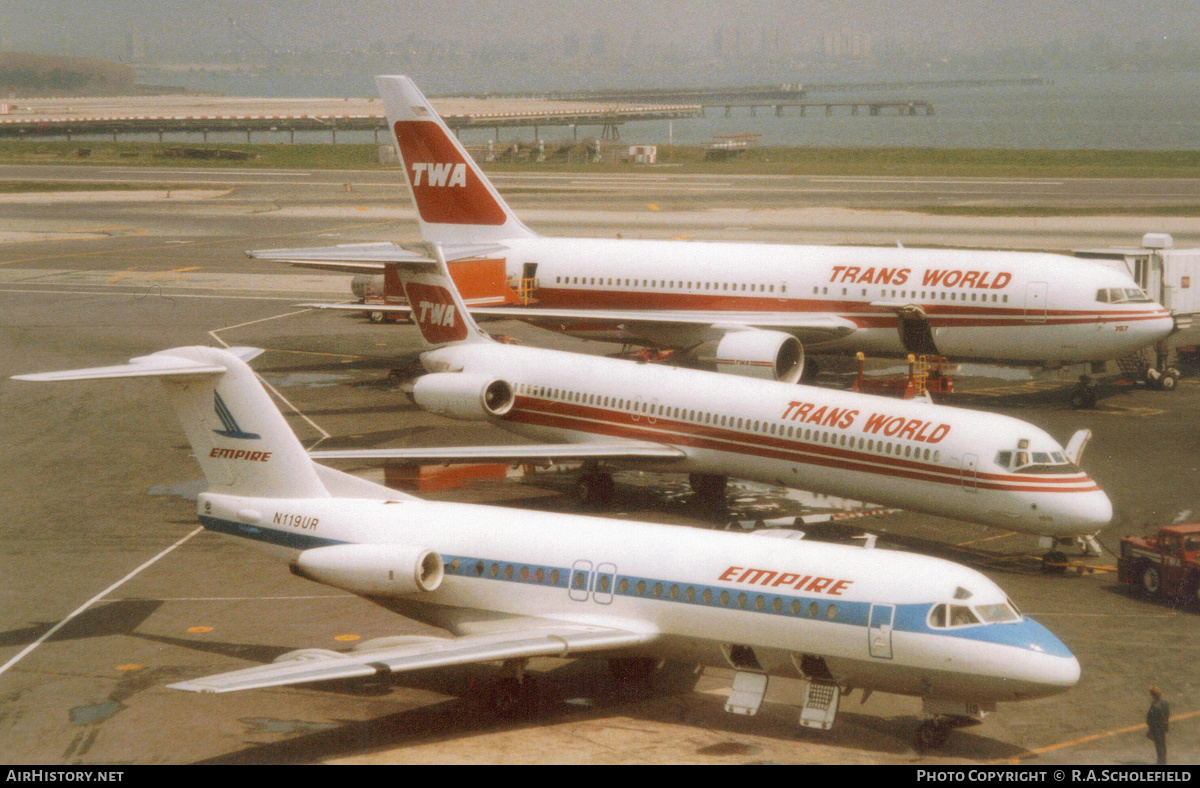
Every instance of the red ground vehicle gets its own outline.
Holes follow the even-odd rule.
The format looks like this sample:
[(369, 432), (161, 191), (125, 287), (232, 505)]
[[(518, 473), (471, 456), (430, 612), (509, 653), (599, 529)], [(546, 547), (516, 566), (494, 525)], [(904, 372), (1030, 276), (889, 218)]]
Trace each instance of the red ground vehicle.
[(1120, 581), (1129, 584), (1132, 590), (1149, 595), (1190, 599), (1200, 603), (1200, 524), (1162, 526), (1155, 537), (1124, 537), (1121, 542), (1121, 551), (1118, 561), (1118, 577)]

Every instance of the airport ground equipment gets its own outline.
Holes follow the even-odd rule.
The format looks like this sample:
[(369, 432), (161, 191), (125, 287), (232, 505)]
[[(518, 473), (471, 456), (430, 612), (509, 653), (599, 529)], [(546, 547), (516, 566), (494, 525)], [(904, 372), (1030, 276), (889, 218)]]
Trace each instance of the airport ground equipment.
[[(1181, 374), (1171, 356), (1197, 359), (1200, 355), (1200, 323), (1195, 319), (1200, 313), (1200, 248), (1176, 249), (1170, 233), (1145, 233), (1139, 247), (1116, 247), (1074, 250), (1075, 257), (1100, 262), (1130, 276), (1140, 289), (1168, 309), (1173, 322), (1173, 333), (1148, 346), (1116, 360), (1122, 377), (1164, 391), (1174, 391)], [(1094, 382), (1086, 375), (1073, 395), (1072, 402), (1077, 407), (1093, 407), (1097, 397)], [(1119, 302), (1124, 297), (1118, 290), (1108, 290), (1111, 302)]]
[(1200, 524), (1162, 526), (1156, 535), (1149, 537), (1127, 536), (1121, 540), (1118, 568), (1118, 579), (1129, 586), (1131, 590), (1152, 597), (1162, 597), (1192, 601), (1200, 605)]

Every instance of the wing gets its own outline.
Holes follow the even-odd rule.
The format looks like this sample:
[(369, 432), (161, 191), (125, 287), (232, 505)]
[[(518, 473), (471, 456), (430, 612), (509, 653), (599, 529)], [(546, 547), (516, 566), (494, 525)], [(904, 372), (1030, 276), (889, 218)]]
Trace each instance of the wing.
[(668, 461), (686, 459), (685, 452), (675, 447), (647, 442), (626, 441), (609, 443), (547, 444), (420, 448), (373, 449), (359, 450), (328, 450), (309, 452), (312, 459), (389, 459), (406, 461), (410, 463), (464, 463), (486, 461), (502, 461), (508, 463), (542, 460), (608, 459), (613, 460), (627, 459)]
[(404, 645), (344, 654), (320, 650), (307, 651), (299, 658), (172, 684), (167, 688), (198, 692), (217, 693), (388, 674), (437, 667), (538, 656), (563, 657), (633, 647), (650, 642), (657, 636), (657, 632), (642, 632), (529, 618), (515, 621), (516, 626), (497, 632), (444, 639), (432, 638)]

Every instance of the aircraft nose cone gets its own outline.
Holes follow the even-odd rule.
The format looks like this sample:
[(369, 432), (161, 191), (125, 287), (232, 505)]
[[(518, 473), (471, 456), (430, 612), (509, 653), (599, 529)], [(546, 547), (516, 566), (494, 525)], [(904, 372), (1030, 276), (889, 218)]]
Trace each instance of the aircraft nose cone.
[[(1111, 501), (1103, 490), (1093, 490), (1088, 492), (1052, 493), (1048, 501), (1044, 495), (1035, 510), (1030, 511), (1039, 533), (1062, 537), (1094, 534), (1111, 524), (1113, 509)], [(1043, 516), (1049, 515), (1049, 521)]]
[(1038, 655), (1028, 663), (1027, 677), (1030, 682), (1051, 694), (1064, 691), (1076, 685), (1080, 677), (1080, 663), (1061, 640), (1039, 623), (1030, 618), (1024, 622), (1027, 641), (1026, 648)]
[(1092, 492), (1081, 494), (1071, 507), (1072, 518), (1073, 522), (1081, 533), (1096, 533), (1111, 524), (1113, 513), (1112, 502), (1104, 491), (1098, 490)]

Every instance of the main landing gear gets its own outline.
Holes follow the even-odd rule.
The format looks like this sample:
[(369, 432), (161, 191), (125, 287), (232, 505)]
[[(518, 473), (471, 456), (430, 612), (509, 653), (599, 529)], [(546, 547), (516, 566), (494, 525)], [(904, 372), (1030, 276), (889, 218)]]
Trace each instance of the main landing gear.
[(1080, 375), (1078, 383), (1071, 393), (1071, 404), (1074, 409), (1090, 409), (1096, 406), (1098, 399), (1098, 393), (1096, 384), (1090, 375)]
[(689, 478), (689, 484), (698, 499), (705, 503), (724, 503), (727, 484), (727, 477), (723, 475), (696, 473), (690, 473)]
[(585, 465), (583, 472), (575, 482), (575, 498), (582, 505), (595, 508), (602, 508), (612, 501), (615, 491), (615, 484), (611, 474)]
[(537, 693), (535, 679), (526, 672), (526, 660), (510, 660), (503, 665), (505, 675), (494, 683), (487, 696), (488, 706), (495, 715), (502, 718), (511, 718), (535, 710), (537, 703)]

